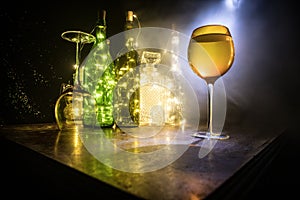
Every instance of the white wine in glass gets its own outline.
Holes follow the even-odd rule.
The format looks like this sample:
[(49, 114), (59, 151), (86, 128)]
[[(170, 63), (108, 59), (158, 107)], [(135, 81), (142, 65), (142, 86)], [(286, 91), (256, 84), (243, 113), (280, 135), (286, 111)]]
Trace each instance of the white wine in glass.
[(223, 25), (217, 24), (211, 24), (209, 25), (201, 26), (194, 29), (191, 35), (190, 42), (188, 48), (188, 58), (189, 64), (193, 71), (195, 73), (206, 82), (208, 87), (209, 101), (209, 105), (208, 128), (207, 132), (198, 132), (192, 135), (196, 137), (212, 139), (227, 139), (230, 137), (219, 132), (213, 132), (213, 90), (215, 81), (227, 72), (231, 67), (233, 63), (235, 55), (235, 50), (233, 40), (229, 28)]

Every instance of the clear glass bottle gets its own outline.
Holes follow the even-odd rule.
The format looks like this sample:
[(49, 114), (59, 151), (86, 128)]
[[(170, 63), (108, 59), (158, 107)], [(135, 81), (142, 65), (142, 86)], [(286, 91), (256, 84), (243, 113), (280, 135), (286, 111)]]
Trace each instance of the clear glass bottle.
[(86, 96), (83, 100), (83, 126), (104, 127), (109, 127), (113, 126), (114, 122), (113, 113), (113, 92), (115, 85), (115, 79), (114, 64), (110, 53), (109, 46), (109, 40), (107, 40), (106, 31), (107, 26), (106, 23), (106, 12), (104, 9), (101, 14), (99, 14), (97, 22), (92, 32), (95, 36), (96, 39), (92, 47), (90, 52), (85, 59), (83, 64), (81, 66), (81, 70), (83, 75), (82, 86), (84, 90), (88, 92), (91, 96)]
[(140, 103), (139, 96), (140, 96), (139, 92), (140, 78), (138, 64), (139, 66), (139, 55), (136, 49), (137, 45), (136, 37), (137, 37), (134, 31), (129, 31), (137, 27), (134, 22), (134, 18), (133, 11), (127, 11), (126, 16), (126, 20), (124, 28), (125, 44), (126, 48), (118, 54), (115, 62), (116, 84), (114, 103), (114, 113), (115, 121), (117, 126), (139, 126), (139, 121)]
[[(164, 64), (160, 64), (162, 59), (162, 52), (150, 50), (144, 50), (142, 54), (140, 76), (140, 125), (149, 126), (166, 126), (164, 125), (177, 126), (181, 124), (182, 118), (182, 107), (181, 109), (182, 104), (180, 96), (180, 82), (176, 78), (170, 66)], [(163, 55), (164, 57), (167, 55)]]
[(140, 125), (145, 126), (150, 126), (154, 125), (156, 126), (160, 126), (164, 125), (165, 117), (164, 107), (164, 103), (165, 95), (163, 94), (168, 91), (163, 87), (164, 83), (164, 77), (159, 73), (157, 69), (157, 65), (161, 62), (161, 53), (153, 51), (145, 50), (142, 54), (141, 60), (140, 81)]
[(170, 51), (163, 51), (156, 49), (147, 49), (143, 50), (141, 58), (140, 73), (140, 125), (151, 126), (163, 126), (167, 125), (172, 126), (179, 126), (184, 122), (183, 115), (183, 90), (180, 77), (181, 77), (182, 73), (180, 69), (180, 65), (178, 56), (179, 40), (178, 32), (175, 31), (173, 26), (173, 31), (171, 32), (170, 39), (167, 43), (170, 47)]

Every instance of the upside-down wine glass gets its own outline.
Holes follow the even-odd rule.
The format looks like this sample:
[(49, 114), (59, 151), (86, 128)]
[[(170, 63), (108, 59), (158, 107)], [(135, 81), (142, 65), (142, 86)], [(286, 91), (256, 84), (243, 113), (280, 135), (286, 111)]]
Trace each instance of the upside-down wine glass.
[(216, 80), (226, 73), (231, 67), (233, 63), (235, 55), (235, 50), (233, 40), (229, 28), (223, 25), (219, 24), (210, 24), (195, 28), (192, 32), (188, 48), (188, 58), (189, 64), (195, 74), (196, 74), (205, 81), (208, 87), (209, 100), (208, 104), (209, 108), (208, 125), (208, 130), (205, 132), (197, 132), (193, 134), (194, 137), (210, 139), (228, 139), (229, 135), (222, 134), (221, 131), (215, 131), (213, 127), (213, 96), (214, 84)]
[[(55, 106), (55, 116), (57, 125), (60, 130), (72, 128), (76, 127), (75, 125), (81, 121), (82, 113), (81, 105), (72, 105), (75, 104), (81, 104), (81, 100), (77, 100), (81, 98), (83, 92), (81, 85), (81, 79), (82, 75), (79, 68), (80, 62), (80, 58), (81, 50), (84, 44), (91, 43), (95, 42), (95, 37), (91, 34), (80, 31), (67, 31), (62, 33), (61, 36), (64, 39), (73, 43), (76, 43), (75, 62), (72, 84), (67, 84), (63, 83), (61, 89), (60, 96), (57, 100)], [(74, 83), (76, 83), (76, 87), (75, 89)], [(76, 90), (76, 93), (73, 91)]]

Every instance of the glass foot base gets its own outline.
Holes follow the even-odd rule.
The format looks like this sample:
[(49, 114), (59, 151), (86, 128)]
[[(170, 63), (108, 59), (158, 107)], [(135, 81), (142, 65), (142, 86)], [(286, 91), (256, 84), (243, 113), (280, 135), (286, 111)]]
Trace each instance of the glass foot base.
[(222, 140), (229, 139), (229, 135), (210, 135), (205, 132), (198, 132), (196, 133), (195, 133), (191, 136), (198, 138), (209, 139), (213, 139)]

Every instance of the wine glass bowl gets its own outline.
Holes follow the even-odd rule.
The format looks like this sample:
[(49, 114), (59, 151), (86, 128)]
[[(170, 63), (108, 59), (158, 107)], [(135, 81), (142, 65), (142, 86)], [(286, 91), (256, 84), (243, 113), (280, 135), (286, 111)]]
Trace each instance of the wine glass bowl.
[[(193, 32), (191, 37), (191, 41), (188, 48), (188, 57), (189, 63), (194, 72), (203, 79), (207, 82), (211, 82), (214, 83), (218, 78), (226, 73), (230, 69), (232, 65), (234, 60), (234, 56), (235, 52), (232, 38), (228, 28), (222, 25), (207, 25), (196, 28)], [(205, 51), (205, 53), (201, 53), (201, 51)]]
[(235, 54), (235, 50), (233, 40), (229, 28), (223, 25), (219, 24), (208, 24), (210, 25), (201, 26), (194, 29), (191, 35), (189, 44), (188, 49), (188, 58), (189, 64), (194, 73), (204, 80), (208, 86), (209, 102), (208, 125), (208, 131), (203, 133), (199, 132), (195, 133), (193, 136), (202, 138), (221, 139), (227, 139), (230, 137), (227, 135), (222, 135), (220, 131), (214, 132), (213, 125), (213, 98), (214, 84), (216, 80), (225, 74), (231, 67), (234, 61)]

